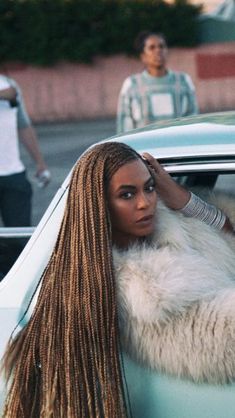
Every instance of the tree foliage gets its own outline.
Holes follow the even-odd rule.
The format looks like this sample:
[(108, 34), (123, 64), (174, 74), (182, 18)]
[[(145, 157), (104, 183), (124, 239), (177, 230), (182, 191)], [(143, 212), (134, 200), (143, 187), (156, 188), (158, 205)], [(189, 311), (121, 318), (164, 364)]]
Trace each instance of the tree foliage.
[(200, 12), (200, 7), (189, 4), (187, 0), (176, 0), (172, 5), (162, 0), (0, 0), (0, 62), (21, 61), (27, 63), (39, 65), (50, 65), (61, 60), (67, 60), (75, 62), (90, 62), (95, 55), (108, 55), (118, 53), (133, 54), (133, 41), (139, 31), (147, 29), (164, 33), (170, 46), (193, 46), (197, 44), (197, 17)]

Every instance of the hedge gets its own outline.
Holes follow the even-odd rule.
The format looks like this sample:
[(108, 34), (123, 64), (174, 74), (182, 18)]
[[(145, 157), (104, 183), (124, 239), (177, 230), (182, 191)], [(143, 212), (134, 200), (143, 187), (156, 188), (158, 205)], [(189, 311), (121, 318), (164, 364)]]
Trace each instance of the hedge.
[(169, 46), (176, 46), (189, 47), (197, 44), (197, 18), (200, 13), (200, 7), (189, 4), (187, 0), (175, 0), (174, 4), (169, 4), (162, 0), (0, 0), (0, 62), (17, 61), (38, 65), (51, 65), (61, 60), (66, 60), (76, 62), (90, 62), (95, 55), (108, 55), (118, 53), (133, 54), (133, 41), (139, 31), (146, 29), (163, 32), (166, 36)]

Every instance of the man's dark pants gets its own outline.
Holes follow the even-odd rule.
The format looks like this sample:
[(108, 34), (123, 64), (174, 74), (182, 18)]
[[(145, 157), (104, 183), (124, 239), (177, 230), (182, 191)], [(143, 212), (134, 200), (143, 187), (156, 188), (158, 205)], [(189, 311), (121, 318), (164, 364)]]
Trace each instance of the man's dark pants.
[(31, 226), (31, 207), (32, 189), (31, 185), (26, 176), (26, 171), (23, 172), (6, 176), (0, 176), (0, 212), (4, 226), (9, 227), (16, 226), (20, 227), (25, 226)]

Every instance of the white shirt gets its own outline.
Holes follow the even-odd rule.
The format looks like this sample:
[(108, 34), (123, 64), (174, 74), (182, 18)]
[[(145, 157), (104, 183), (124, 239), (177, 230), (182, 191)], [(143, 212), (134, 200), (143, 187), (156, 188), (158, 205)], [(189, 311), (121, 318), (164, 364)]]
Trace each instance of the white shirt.
[[(10, 175), (22, 172), (25, 168), (20, 158), (19, 147), (18, 135), (17, 118), (17, 107), (12, 108), (8, 100), (0, 100), (0, 125), (1, 129), (0, 138), (0, 176)], [(0, 76), (0, 91), (11, 87), (9, 83), (4, 76)]]

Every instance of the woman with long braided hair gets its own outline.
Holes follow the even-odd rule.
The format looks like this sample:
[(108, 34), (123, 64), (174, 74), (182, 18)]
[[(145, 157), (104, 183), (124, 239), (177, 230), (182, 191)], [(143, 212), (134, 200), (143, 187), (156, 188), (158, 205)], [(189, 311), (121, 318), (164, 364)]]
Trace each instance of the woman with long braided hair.
[[(178, 216), (177, 223), (183, 225), (184, 236), (189, 219), (183, 215), (171, 213), (185, 210), (186, 216), (200, 217), (194, 207), (195, 203), (190, 192), (174, 182), (171, 178), (149, 154), (145, 154), (145, 160), (127, 145), (115, 142), (105, 142), (92, 147), (80, 158), (73, 172), (65, 212), (57, 241), (49, 262), (41, 279), (41, 286), (37, 302), (30, 320), (14, 339), (10, 341), (4, 358), (4, 367), (11, 384), (5, 403), (4, 418), (120, 418), (128, 416), (129, 411), (125, 399), (125, 389), (123, 381), (120, 334), (126, 350), (141, 361), (141, 351), (148, 364), (148, 350), (139, 340), (144, 329), (148, 332), (147, 321), (153, 322), (146, 313), (148, 309), (152, 312), (151, 299), (146, 301), (147, 292), (143, 290), (143, 299), (133, 299), (135, 290), (124, 276), (119, 277), (125, 267), (125, 260), (119, 265), (124, 253), (128, 254), (129, 248), (137, 243), (146, 250), (146, 243), (152, 243), (156, 228), (157, 190), (165, 202), (173, 211), (168, 210), (171, 228), (174, 216)], [(165, 317), (160, 311), (160, 324), (156, 312), (156, 346), (154, 366), (171, 373), (181, 374), (164, 360), (164, 353), (158, 358), (158, 343), (161, 354), (166, 340), (161, 340), (161, 327), (168, 327), (171, 313), (167, 304)], [(205, 228), (213, 230), (231, 228), (229, 221), (219, 210), (210, 218), (211, 206), (205, 205), (203, 222), (213, 224), (214, 228), (205, 224)], [(133, 264), (128, 274), (132, 271), (138, 287), (143, 285), (138, 281), (148, 270), (145, 265), (143, 272), (135, 277)], [(169, 244), (165, 239), (155, 247), (155, 254)], [(138, 335), (134, 332), (143, 321), (144, 327)], [(197, 302), (196, 295), (188, 304)], [(181, 322), (185, 310), (181, 309)], [(149, 334), (155, 334), (152, 327)], [(200, 220), (192, 220), (203, 225)], [(171, 350), (171, 342), (166, 350)], [(177, 311), (175, 306), (172, 315)], [(158, 232), (161, 238), (161, 228)]]
[(111, 143), (97, 146), (86, 153), (77, 163), (72, 176), (65, 214), (54, 251), (43, 275), (40, 293), (34, 312), (28, 324), (10, 344), (5, 357), (5, 366), (9, 374), (13, 373), (13, 380), (5, 406), (4, 417), (14, 418), (27, 417), (60, 417), (83, 418), (93, 417), (120, 418), (126, 416), (126, 409), (119, 354), (120, 347), (117, 316), (117, 306), (112, 258), (112, 234), (109, 214), (107, 206), (107, 187), (112, 176), (119, 167), (133, 160), (140, 158), (135, 151), (124, 145)]

